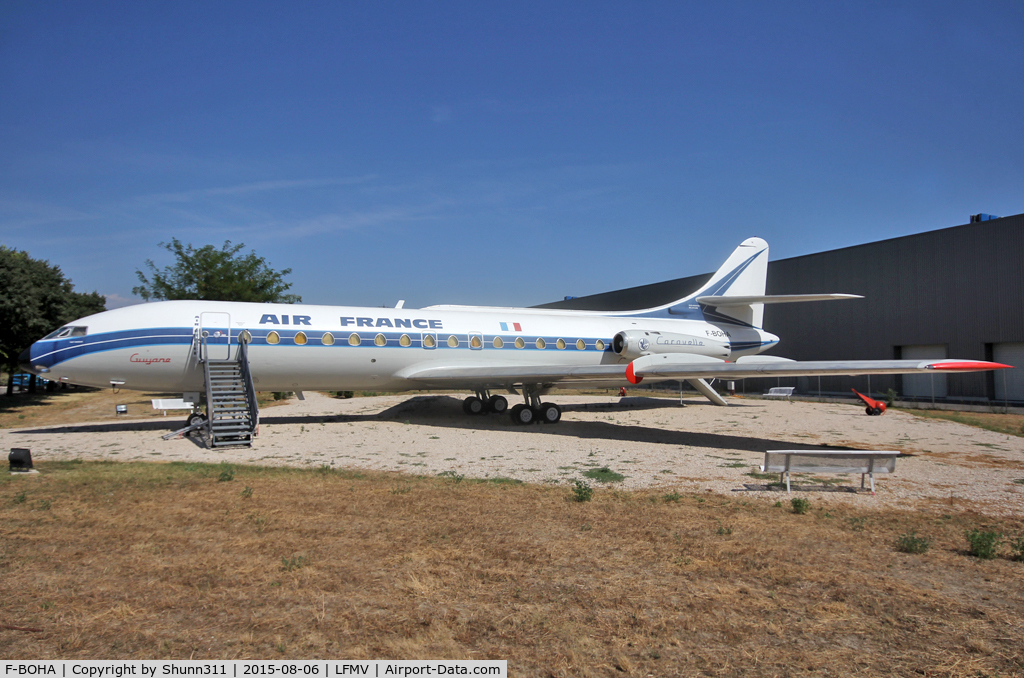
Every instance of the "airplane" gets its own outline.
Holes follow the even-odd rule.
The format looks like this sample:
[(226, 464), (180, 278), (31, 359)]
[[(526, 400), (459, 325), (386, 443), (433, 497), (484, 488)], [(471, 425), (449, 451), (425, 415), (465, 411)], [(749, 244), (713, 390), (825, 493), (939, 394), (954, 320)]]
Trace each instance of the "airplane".
[[(509, 413), (516, 424), (559, 422), (562, 408), (542, 398), (554, 387), (613, 388), (649, 381), (686, 380), (717, 406), (729, 403), (710, 386), (709, 380), (775, 377), (971, 372), (1011, 367), (987, 361), (947, 359), (937, 360), (799, 361), (761, 354), (781, 341), (762, 327), (764, 304), (857, 299), (851, 294), (765, 295), (769, 245), (758, 237), (743, 241), (704, 286), (686, 297), (656, 307), (617, 312), (441, 305), (417, 309), (381, 308), (204, 301), (162, 301), (116, 309), (81, 318), (40, 339), (19, 357), (23, 369), (53, 380), (89, 386), (181, 393), (186, 401), (199, 404), (205, 385), (206, 416), (197, 410), (191, 423), (198, 425), (210, 414), (218, 377), (209, 367), (234, 360), (243, 363), (247, 391), (349, 391), (468, 390), (475, 393), (462, 403), (466, 414)], [(512, 407), (500, 392), (520, 396), (524, 401)]]

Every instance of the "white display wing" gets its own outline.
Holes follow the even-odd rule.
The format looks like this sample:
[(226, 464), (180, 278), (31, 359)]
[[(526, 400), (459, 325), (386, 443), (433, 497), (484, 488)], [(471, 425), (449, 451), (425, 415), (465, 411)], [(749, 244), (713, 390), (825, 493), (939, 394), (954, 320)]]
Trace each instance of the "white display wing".
[(514, 384), (533, 383), (552, 384), (562, 382), (625, 382), (626, 364), (586, 366), (494, 364), (479, 363), (468, 365), (439, 365), (435, 363), (421, 363), (401, 370), (394, 376), (416, 382), (427, 388), (443, 388), (451, 386), (482, 387), (509, 387)]
[(973, 372), (1008, 368), (1012, 366), (986, 361), (946, 359), (928, 361), (908, 360), (826, 361), (796, 361), (768, 356), (753, 356), (733, 362), (718, 362), (694, 361), (693, 357), (676, 354), (646, 355), (633, 361), (626, 369), (626, 378), (633, 384), (639, 383), (643, 378), (666, 379), (721, 378), (730, 380), (761, 377), (842, 376), (926, 373)]
[(968, 360), (797, 361), (756, 355), (732, 363), (702, 356), (669, 354), (642, 356), (628, 364), (584, 366), (495, 364), (479, 363), (468, 365), (439, 365), (435, 363), (422, 363), (401, 370), (394, 375), (417, 383), (422, 387), (508, 387), (514, 384), (535, 383), (553, 384), (564, 382), (628, 382), (636, 384), (646, 377), (654, 379), (690, 379), (817, 376), (842, 375), (906, 374), (928, 372), (972, 372), (1010, 367), (998, 363)]

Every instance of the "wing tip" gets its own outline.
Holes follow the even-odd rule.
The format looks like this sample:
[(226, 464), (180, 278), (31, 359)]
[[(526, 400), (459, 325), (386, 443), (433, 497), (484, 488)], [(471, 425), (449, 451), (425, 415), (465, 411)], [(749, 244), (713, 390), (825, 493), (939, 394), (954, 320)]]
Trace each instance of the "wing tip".
[(930, 369), (948, 371), (980, 371), (1002, 369), (1012, 369), (1014, 366), (1005, 364), (988, 361), (950, 361), (946, 362), (929, 364), (926, 368)]

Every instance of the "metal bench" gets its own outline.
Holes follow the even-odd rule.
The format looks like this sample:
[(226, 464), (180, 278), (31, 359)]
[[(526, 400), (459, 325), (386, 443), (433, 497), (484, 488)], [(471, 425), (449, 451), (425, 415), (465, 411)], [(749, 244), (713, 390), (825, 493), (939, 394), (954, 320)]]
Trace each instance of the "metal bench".
[(167, 414), (167, 410), (194, 410), (194, 404), (181, 398), (175, 399), (151, 399), (153, 409), (162, 411), (165, 417)]
[(768, 392), (763, 395), (766, 397), (780, 397), (789, 398), (793, 393), (796, 387), (771, 387)]
[(870, 478), (871, 493), (875, 494), (874, 473), (894, 473), (896, 458), (902, 454), (898, 451), (826, 450), (774, 450), (765, 452), (764, 464), (761, 468), (763, 473), (777, 472), (785, 476), (787, 492), (791, 492), (790, 479), (790, 472), (821, 473), (858, 473), (862, 474), (861, 489), (864, 489), (865, 475)]

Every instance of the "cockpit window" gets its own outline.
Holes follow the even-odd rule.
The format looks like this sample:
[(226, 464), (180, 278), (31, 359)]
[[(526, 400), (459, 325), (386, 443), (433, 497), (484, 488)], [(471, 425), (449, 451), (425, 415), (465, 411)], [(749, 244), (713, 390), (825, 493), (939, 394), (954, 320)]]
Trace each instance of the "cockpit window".
[(87, 327), (83, 326), (65, 326), (49, 334), (42, 339), (44, 340), (59, 339), (73, 337), (86, 336), (87, 332)]

